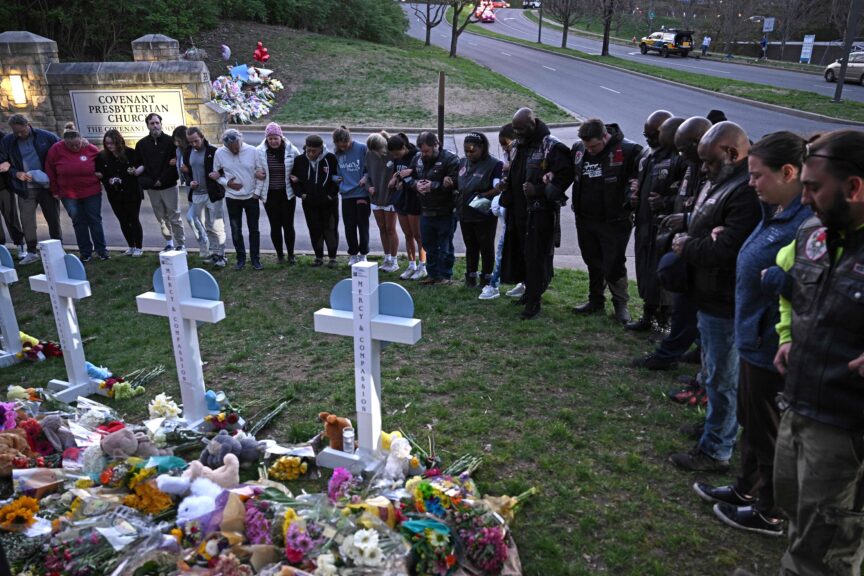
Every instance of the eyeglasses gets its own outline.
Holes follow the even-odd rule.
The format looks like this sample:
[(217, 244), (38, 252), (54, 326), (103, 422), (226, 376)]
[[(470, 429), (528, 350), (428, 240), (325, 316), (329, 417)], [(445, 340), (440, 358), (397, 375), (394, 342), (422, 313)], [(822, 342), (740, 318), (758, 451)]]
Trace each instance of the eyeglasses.
[(811, 148), (811, 143), (806, 143), (802, 157), (802, 166), (810, 158), (823, 158), (835, 162), (842, 162), (852, 167), (859, 172), (864, 173), (864, 165), (860, 164), (858, 159), (844, 158), (835, 155), (827, 154), (822, 154), (817, 152), (813, 152)]

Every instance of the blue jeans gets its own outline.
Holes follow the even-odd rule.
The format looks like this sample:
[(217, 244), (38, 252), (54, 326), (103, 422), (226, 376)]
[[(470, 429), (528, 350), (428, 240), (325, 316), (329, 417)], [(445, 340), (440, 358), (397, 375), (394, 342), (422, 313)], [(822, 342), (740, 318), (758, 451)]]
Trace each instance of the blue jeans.
[(734, 338), (734, 319), (713, 316), (700, 311), (697, 315), (699, 331), (701, 336), (703, 372), (705, 377), (704, 384), (708, 398), (708, 402), (705, 427), (703, 434), (699, 441), (699, 446), (702, 452), (717, 460), (728, 460), (731, 456), (738, 429), (738, 425), (736, 413), (739, 372), (739, 357)]
[(500, 279), (501, 263), (506, 231), (506, 219), (502, 217), (499, 217), (499, 223), (501, 227), (501, 232), (498, 239), (495, 257), (495, 264), (489, 285), (494, 288), (498, 288), (500, 285)]
[(231, 198), (224, 198), (228, 211), (230, 227), (238, 264), (244, 264), (246, 260), (246, 250), (242, 232), (243, 213), (245, 212), (249, 234), (250, 256), (253, 264), (259, 261), (260, 243), (259, 223), (260, 213), (259, 199), (254, 197), (243, 200), (239, 200)]
[(455, 260), (455, 252), (453, 241), (457, 221), (455, 215), (431, 216), (421, 215), (420, 223), (422, 244), (427, 253), (427, 274), (434, 279), (451, 279), (453, 267)]
[(91, 257), (95, 246), (96, 252), (100, 255), (107, 255), (107, 250), (101, 216), (102, 195), (100, 193), (82, 199), (62, 198), (62, 203), (72, 221), (78, 248), (82, 258), (87, 259)]

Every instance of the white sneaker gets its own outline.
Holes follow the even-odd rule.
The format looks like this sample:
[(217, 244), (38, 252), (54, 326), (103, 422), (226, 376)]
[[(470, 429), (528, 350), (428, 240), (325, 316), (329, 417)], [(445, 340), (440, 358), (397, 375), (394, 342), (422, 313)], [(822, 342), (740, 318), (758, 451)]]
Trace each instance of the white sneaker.
[(360, 254), (362, 255), (358, 255), (358, 262), (365, 262), (367, 261), (367, 257), (368, 256)]
[(400, 279), (405, 280), (410, 280), (413, 275), (417, 269), (416, 263), (412, 261), (409, 265), (407, 269), (400, 275)]
[(525, 292), (525, 287), (524, 283), (519, 282), (516, 286), (505, 293), (507, 297), (521, 297)]
[(40, 261), (40, 256), (36, 253), (27, 253), (24, 258), (22, 258), (19, 262), (20, 265), (26, 265)]
[(19, 260), (23, 260), (28, 254), (27, 250), (26, 245), (22, 244), (17, 247), (18, 249), (18, 258)]
[(349, 257), (348, 264), (349, 267), (353, 266), (353, 265), (359, 261), (359, 256), (357, 255), (353, 255)]
[(417, 269), (410, 279), (413, 280), (421, 280), (429, 276), (426, 270), (426, 266), (421, 264)]
[(483, 286), (483, 288), (481, 293), (477, 299), (484, 300), (489, 300), (497, 298), (500, 296), (500, 292), (498, 288), (490, 285)]
[(139, 258), (143, 256), (144, 252), (141, 248), (133, 248), (132, 251), (131, 256), (135, 258)]
[(395, 257), (391, 257), (390, 263), (390, 267), (388, 271), (389, 272), (398, 272), (400, 269), (397, 258)]
[(130, 246), (127, 250), (122, 253), (122, 255), (127, 256), (131, 256), (134, 254), (135, 248), (131, 247)]

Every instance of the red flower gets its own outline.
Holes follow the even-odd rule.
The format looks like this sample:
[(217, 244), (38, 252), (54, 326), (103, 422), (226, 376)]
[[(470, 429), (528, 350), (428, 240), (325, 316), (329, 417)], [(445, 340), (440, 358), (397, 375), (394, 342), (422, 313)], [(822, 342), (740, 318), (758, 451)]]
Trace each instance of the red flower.
[(236, 413), (232, 412), (227, 415), (226, 420), (229, 424), (233, 424), (232, 425), (237, 423), (239, 419), (239, 417)]
[(286, 546), (286, 558), (288, 562), (293, 564), (297, 564), (303, 561), (304, 554), (303, 551), (287, 547)]

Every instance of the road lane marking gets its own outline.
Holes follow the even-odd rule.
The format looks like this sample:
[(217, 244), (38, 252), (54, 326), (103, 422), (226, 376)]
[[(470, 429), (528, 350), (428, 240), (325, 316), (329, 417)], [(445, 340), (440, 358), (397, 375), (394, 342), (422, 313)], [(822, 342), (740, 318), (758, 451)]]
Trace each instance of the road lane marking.
[(557, 70), (554, 68), (552, 68), (548, 66), (544, 65), (543, 64), (543, 68), (545, 68), (551, 71), (555, 72)]
[(612, 89), (601, 85), (600, 88), (604, 89), (611, 92), (618, 94), (621, 94), (621, 92)]
[(501, 54), (509, 57), (512, 57), (512, 54), (507, 53), (502, 51)]

